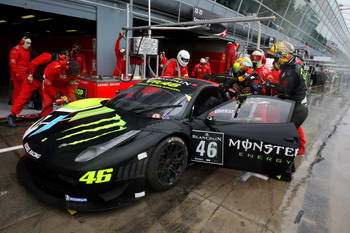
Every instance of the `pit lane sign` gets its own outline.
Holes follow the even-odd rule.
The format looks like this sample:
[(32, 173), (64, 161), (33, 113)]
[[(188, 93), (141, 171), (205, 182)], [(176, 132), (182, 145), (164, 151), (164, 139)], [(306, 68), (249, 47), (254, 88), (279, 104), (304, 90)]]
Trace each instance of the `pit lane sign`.
[[(204, 20), (217, 19), (222, 18), (221, 16), (210, 11), (197, 7), (193, 7), (193, 13), (192, 17), (193, 21)], [(226, 30), (227, 28), (227, 24), (222, 23), (220, 24), (212, 24), (205, 28), (208, 30), (212, 33), (215, 34), (220, 33)]]

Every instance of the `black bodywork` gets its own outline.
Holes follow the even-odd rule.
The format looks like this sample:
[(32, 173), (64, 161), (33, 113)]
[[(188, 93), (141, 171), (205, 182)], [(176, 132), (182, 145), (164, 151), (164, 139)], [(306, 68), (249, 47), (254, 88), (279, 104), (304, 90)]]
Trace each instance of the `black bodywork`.
[(202, 80), (179, 78), (158, 78), (147, 80), (125, 90), (112, 99), (85, 99), (70, 103), (35, 123), (28, 129), (23, 138), (23, 144), (27, 153), (18, 161), (17, 174), (24, 185), (42, 201), (63, 208), (80, 211), (89, 211), (106, 210), (127, 204), (144, 196), (149, 186), (159, 191), (164, 191), (176, 185), (188, 162), (206, 163), (229, 168), (267, 174), (274, 179), (290, 180), (294, 167), (293, 162), (299, 148), (299, 138), (296, 128), (289, 120), (294, 106), (293, 102), (265, 96), (250, 96), (245, 103), (239, 104), (235, 100), (223, 101), (217, 84)]

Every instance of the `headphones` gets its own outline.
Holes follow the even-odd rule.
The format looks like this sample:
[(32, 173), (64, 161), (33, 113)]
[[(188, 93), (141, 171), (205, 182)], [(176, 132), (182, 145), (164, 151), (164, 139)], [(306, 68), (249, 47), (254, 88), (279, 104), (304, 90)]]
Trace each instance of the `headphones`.
[(20, 40), (19, 45), (24, 45), (25, 44), (25, 40), (29, 37), (25, 36)]
[(58, 55), (58, 59), (61, 60), (67, 60), (65, 59), (69, 58), (69, 51), (67, 50), (63, 50), (65, 51), (61, 51)]

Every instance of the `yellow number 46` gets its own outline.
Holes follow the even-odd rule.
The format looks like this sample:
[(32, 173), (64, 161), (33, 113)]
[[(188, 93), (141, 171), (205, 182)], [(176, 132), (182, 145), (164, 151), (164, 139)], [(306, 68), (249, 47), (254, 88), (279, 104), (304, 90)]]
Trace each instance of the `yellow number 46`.
[(108, 182), (110, 181), (112, 176), (113, 168), (108, 168), (110, 169), (106, 169), (97, 171), (89, 171), (84, 174), (79, 180), (80, 182), (84, 182), (87, 184), (99, 183)]

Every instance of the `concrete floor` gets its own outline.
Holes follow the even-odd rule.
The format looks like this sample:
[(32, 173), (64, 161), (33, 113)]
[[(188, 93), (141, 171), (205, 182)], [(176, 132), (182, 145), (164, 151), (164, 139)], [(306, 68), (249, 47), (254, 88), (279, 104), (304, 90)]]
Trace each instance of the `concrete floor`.
[(349, 86), (344, 84), (341, 88), (332, 86), (310, 88), (309, 100), (310, 110), (309, 116), (303, 126), (307, 141), (307, 153), (296, 158), (297, 168), (291, 183), (268, 179), (245, 172), (214, 167), (204, 164), (188, 167), (179, 185), (167, 192), (150, 192), (143, 198), (125, 207), (105, 212), (71, 214), (67, 211), (53, 208), (39, 201), (20, 184), (15, 174), (17, 161), (24, 153), (23, 148), (4, 152), (6, 148), (21, 145), (22, 135), (31, 122), (19, 122), (19, 127), (12, 129), (8, 128), (5, 122), (0, 122), (0, 177), (0, 233), (16, 233), (20, 232), (35, 233), (81, 233), (102, 233), (116, 232), (120, 233), (155, 232), (201, 232), (205, 233), (216, 232), (285, 232), (289, 233), (300, 232), (347, 232), (350, 227), (348, 219), (350, 215), (349, 181), (350, 177), (349, 162), (346, 157), (350, 151), (350, 113), (348, 101), (350, 96)]

